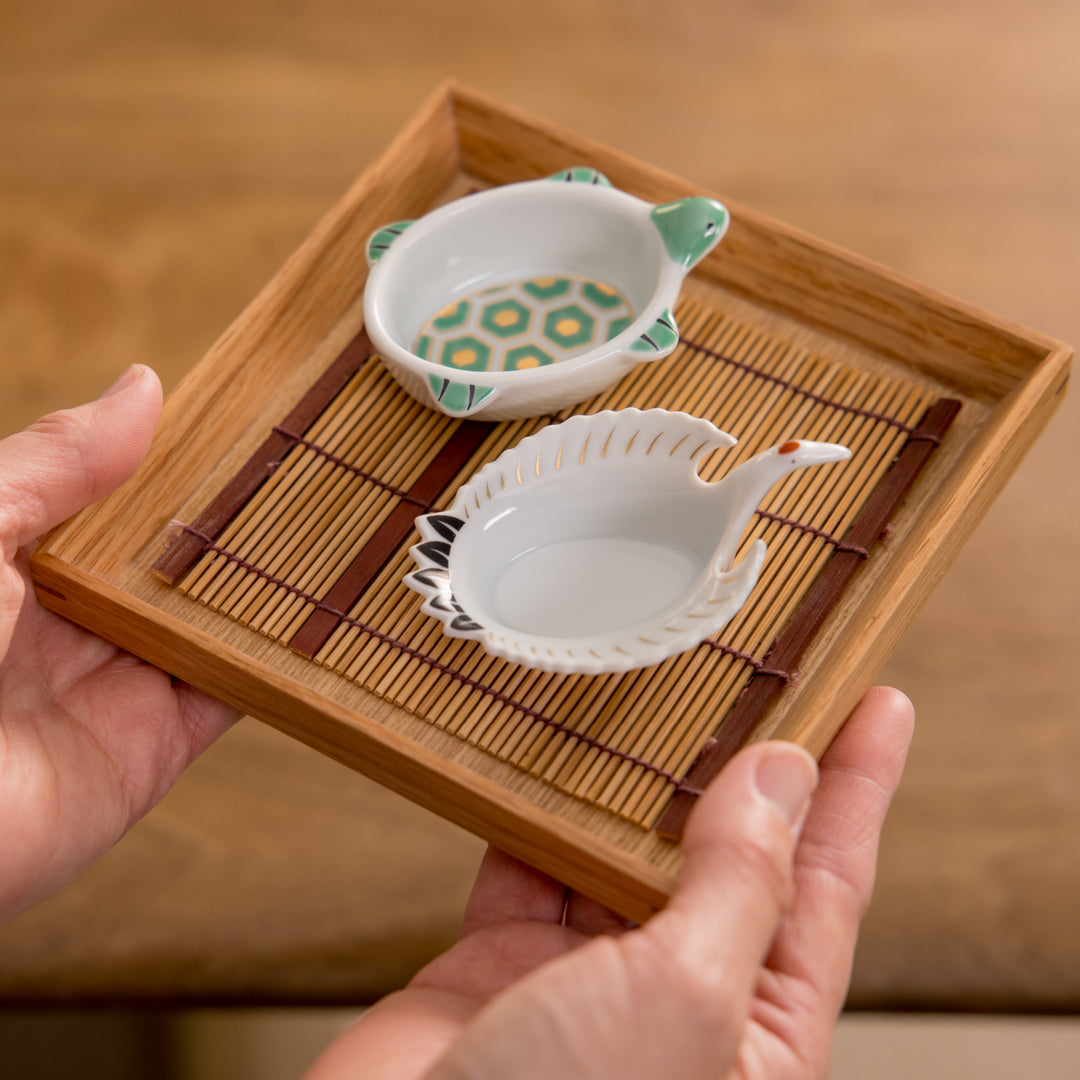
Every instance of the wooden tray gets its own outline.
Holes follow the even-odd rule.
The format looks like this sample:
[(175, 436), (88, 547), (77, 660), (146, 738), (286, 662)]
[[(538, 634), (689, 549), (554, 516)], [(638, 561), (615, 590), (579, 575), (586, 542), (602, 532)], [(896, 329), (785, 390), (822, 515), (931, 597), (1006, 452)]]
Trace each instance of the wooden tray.
[[(865, 483), (830, 502), (809, 480), (786, 485), (753, 526), (777, 551), (753, 619), (732, 627), (698, 655), (625, 676), (596, 680), (538, 675), (486, 660), (474, 646), (442, 640), (396, 583), (418, 506), (445, 506), (458, 480), (539, 422), (488, 426), (417, 417), (371, 356), (362, 331), (363, 248), (371, 230), (482, 186), (547, 175), (570, 164), (593, 164), (618, 186), (656, 203), (698, 192), (674, 178), (460, 88), (443, 88), (347, 194), (170, 398), (148, 462), (123, 490), (54, 531), (34, 554), (33, 572), (42, 602), (124, 647), (384, 783), (639, 920), (666, 900), (679, 866), (677, 834), (696, 790), (738, 745), (773, 733), (821, 753), (1061, 398), (1068, 375), (1068, 348), (941, 296), (725, 200), (734, 217), (729, 235), (689, 281), (680, 318), (685, 340), (664, 369), (653, 364), (583, 410), (621, 404), (681, 406), (729, 426), (748, 450), (780, 423), (793, 438), (842, 429), (862, 447)], [(327, 514), (285, 514), (287, 485), (299, 483)], [(676, 700), (687, 702), (658, 741), (649, 724)], [(427, 422), (423, 453), (395, 454)], [(747, 387), (748, 410), (732, 411), (732, 379)], [(294, 552), (314, 535), (319, 569)], [(355, 540), (333, 547), (341, 510)], [(268, 527), (279, 543), (266, 548), (255, 534)], [(397, 430), (381, 450), (371, 432)]]

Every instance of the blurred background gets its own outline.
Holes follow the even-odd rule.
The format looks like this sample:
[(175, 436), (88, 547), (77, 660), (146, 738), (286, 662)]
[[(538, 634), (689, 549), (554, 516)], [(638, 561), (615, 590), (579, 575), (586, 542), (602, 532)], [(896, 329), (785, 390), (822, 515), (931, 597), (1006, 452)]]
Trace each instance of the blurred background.
[[(0, 436), (51, 410), (95, 396), (131, 362), (147, 362), (173, 387), (436, 86), (449, 76), (892, 267), (921, 282), (1075, 345), (1080, 339), (1080, 6), (1072, 0), (955, 0), (768, 2), (557, 0), (531, 5), (483, 0), (305, 1), (0, 0)], [(482, 850), (480, 842), (253, 721), (245, 721), (197, 763), (161, 805), (83, 879), (0, 930), (0, 1052), (4, 1075), (217, 1080), (296, 1076), (341, 1026), (451, 941)], [(1074, 917), (1080, 888), (1080, 628), (1078, 397), (1071, 395), (919, 617), (882, 676), (914, 698), (920, 723), (908, 771), (886, 830), (876, 899), (864, 926), (849, 1005), (838, 1034), (834, 1077), (1075, 1076), (1080, 1054), (1080, 925)]]

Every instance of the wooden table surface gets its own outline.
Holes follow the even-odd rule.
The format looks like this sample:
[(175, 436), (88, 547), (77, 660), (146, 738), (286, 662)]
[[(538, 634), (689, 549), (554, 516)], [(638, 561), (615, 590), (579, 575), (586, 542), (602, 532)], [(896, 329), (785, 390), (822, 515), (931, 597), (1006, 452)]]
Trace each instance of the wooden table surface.
[[(149, 362), (173, 386), (434, 87), (449, 75), (886, 264), (918, 280), (1076, 345), (1080, 340), (1080, 65), (1080, 7), (1072, 0), (1034, 0), (1028, 5), (932, 0), (885, 6), (830, 0), (811, 6), (556, 0), (530, 8), (485, 0), (303, 4), (59, 0), (36, 5), (0, 2), (0, 434), (48, 410), (94, 396), (131, 361)], [(1080, 559), (1078, 395), (1071, 396), (925, 608), (883, 675), (915, 699), (920, 725), (908, 772), (887, 828), (876, 899), (862, 934), (851, 999), (852, 1006), (1072, 1010), (1080, 1006), (1080, 722)], [(310, 1002), (363, 1000), (395, 986), (452, 937), (482, 848), (478, 841), (249, 719), (202, 757), (164, 802), (80, 882), (0, 930), (0, 1001)]]

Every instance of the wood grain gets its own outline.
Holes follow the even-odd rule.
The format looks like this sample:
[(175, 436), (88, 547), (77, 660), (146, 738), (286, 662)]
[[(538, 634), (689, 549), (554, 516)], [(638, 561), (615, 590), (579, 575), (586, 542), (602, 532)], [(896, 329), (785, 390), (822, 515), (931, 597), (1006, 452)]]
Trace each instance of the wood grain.
[[(10, 431), (46, 411), (95, 394), (130, 360), (151, 360), (171, 388), (302, 239), (322, 211), (380, 151), (445, 71), (748, 205), (1067, 342), (1080, 339), (1073, 289), (1080, 272), (1079, 142), (1080, 78), (1071, 57), (1080, 29), (1076, 5), (1040, 0), (1022, 13), (996, 0), (973, 12), (958, 0), (865, 11), (830, 2), (804, 12), (689, 3), (670, 6), (659, 34), (654, 10), (635, 4), (572, 5), (577, 34), (568, 39), (539, 8), (492, 20), (490, 4), (465, 2), (456, 21), (393, 6), (351, 11), (318, 0), (296, 15), (249, 4), (164, 6), (152, 17), (130, 0), (106, 0), (91, 7), (66, 3), (3, 13), (0, 69), (0, 429)], [(886, 835), (876, 899), (865, 925), (851, 993), (853, 1004), (1060, 1009), (1080, 1004), (1080, 940), (1071, 909), (1080, 884), (1074, 839), (1080, 820), (1076, 715), (1080, 528), (1070, 491), (1079, 465), (1074, 395), (1003, 491), (1004, 475), (975, 494), (988, 515), (946, 576), (939, 564), (919, 570), (939, 585), (883, 672), (916, 699), (921, 729)], [(208, 753), (174, 794), (89, 878), (4, 931), (0, 986), (5, 995), (169, 996), (317, 1000), (321, 993), (362, 995), (401, 979), (427, 925), (451, 933), (459, 902), (433, 868), (467, 876), (477, 849), (465, 836), (391, 798), (413, 825), (385, 848), (369, 828), (341, 860), (358, 820), (391, 813), (377, 790), (273, 733), (247, 726)], [(264, 771), (280, 776), (291, 812), (273, 817), (275, 843), (295, 856), (276, 860), (259, 842)], [(162, 885), (180, 867), (197, 894), (218, 883), (220, 901), (200, 908)], [(315, 924), (323, 934), (294, 981), (287, 958)], [(381, 937), (402, 952), (383, 965), (349, 944)], [(407, 897), (423, 908), (403, 939), (389, 929)], [(842, 710), (852, 698), (847, 671), (829, 671)], [(380, 41), (410, 41), (409, 51), (368, 49), (374, 28)], [(1023, 569), (1035, 535), (1046, 574)], [(432, 862), (460, 839), (458, 864)], [(1011, 452), (991, 435), (979, 452)]]

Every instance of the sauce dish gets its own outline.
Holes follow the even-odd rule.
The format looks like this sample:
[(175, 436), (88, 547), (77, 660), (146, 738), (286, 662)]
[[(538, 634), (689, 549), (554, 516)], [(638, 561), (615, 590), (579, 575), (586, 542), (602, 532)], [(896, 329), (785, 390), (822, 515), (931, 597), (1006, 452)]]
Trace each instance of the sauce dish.
[(716, 633), (740, 608), (756, 584), (767, 550), (762, 540), (753, 542), (737, 565), (732, 562), (753, 511), (775, 483), (794, 469), (847, 459), (851, 452), (836, 444), (792, 440), (758, 454), (712, 484), (702, 480), (696, 469), (711, 450), (733, 446), (736, 440), (707, 421), (677, 411), (628, 409), (572, 417), (526, 438), (488, 464), (458, 490), (450, 509), (417, 518), (421, 542), (409, 550), (417, 567), (404, 582), (424, 598), (423, 611), (442, 621), (447, 635), (475, 639), (491, 654), (537, 669), (595, 674), (622, 671), (658, 663)]
[(686, 274), (720, 241), (730, 223), (726, 209), (714, 200), (698, 196), (656, 206), (617, 189), (596, 170), (575, 167), (543, 180), (514, 183), (466, 196), (415, 220), (383, 225), (367, 242), (369, 273), (364, 295), (364, 322), (377, 352), (394, 377), (414, 397), (451, 415), (497, 420), (544, 414), (594, 396), (641, 362), (669, 355), (679, 340), (673, 309)]

